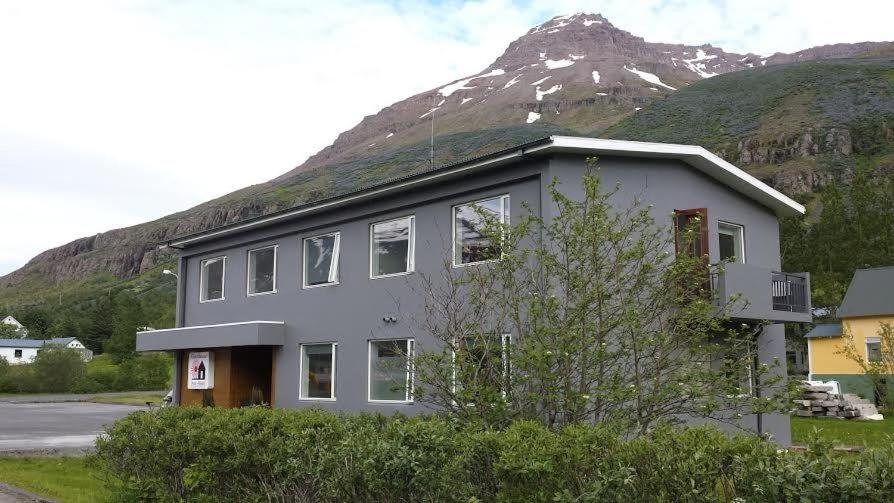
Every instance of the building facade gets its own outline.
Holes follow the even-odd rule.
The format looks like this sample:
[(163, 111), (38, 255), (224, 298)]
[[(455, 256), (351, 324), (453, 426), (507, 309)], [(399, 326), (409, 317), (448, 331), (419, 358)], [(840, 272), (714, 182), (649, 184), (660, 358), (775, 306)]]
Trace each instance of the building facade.
[[(414, 413), (424, 409), (410, 397), (411, 372), (406, 371), (404, 391), (385, 383), (394, 381), (394, 355), (433, 343), (412, 330), (409, 318), (422, 310), (422, 301), (410, 283), (417, 272), (437, 273), (447, 258), (456, 267), (475, 266), (476, 238), (469, 205), (473, 203), (507, 222), (531, 210), (548, 219), (553, 209), (547, 186), (555, 179), (568, 197), (583, 198), (580, 180), (588, 170), (587, 157), (599, 156), (599, 176), (606, 187), (621, 187), (614, 196), (619, 206), (629, 206), (635, 197), (650, 205), (658, 222), (675, 212), (701, 215), (706, 237), (701, 246), (713, 262), (734, 257), (714, 281), (721, 297), (741, 293), (750, 301), (734, 315), (745, 320), (771, 320), (758, 339), (759, 361), (785, 363), (784, 321), (809, 321), (809, 275), (780, 273), (778, 216), (803, 213), (803, 207), (700, 147), (567, 137), (552, 137), (491, 155), (389, 182), (372, 188), (166, 242), (180, 252), (176, 328), (138, 333), (138, 351), (174, 351), (176, 358), (175, 401), (194, 405), (211, 395), (218, 406), (238, 406), (258, 395), (276, 406)], [(773, 434), (781, 443), (789, 440), (787, 416), (751, 418), (751, 428)]]
[[(805, 335), (808, 344), (809, 378), (813, 380), (838, 381), (843, 393), (853, 393), (870, 400), (877, 399), (874, 385), (864, 372), (861, 364), (841, 354), (848, 343), (848, 335), (853, 336), (853, 344), (866, 361), (879, 361), (883, 344), (881, 333), (883, 324), (894, 325), (894, 297), (891, 293), (891, 286), (894, 282), (894, 267), (856, 270), (837, 314), (841, 321), (837, 323), (819, 324)], [(885, 382), (888, 395), (894, 397), (894, 375)]]
[(92, 359), (93, 353), (75, 338), (69, 337), (67, 338), (56, 338), (44, 340), (20, 338), (22, 339), (0, 339), (0, 358), (4, 359), (11, 364), (18, 364), (31, 363), (37, 355), (37, 353), (47, 345), (51, 345), (78, 350), (86, 362)]

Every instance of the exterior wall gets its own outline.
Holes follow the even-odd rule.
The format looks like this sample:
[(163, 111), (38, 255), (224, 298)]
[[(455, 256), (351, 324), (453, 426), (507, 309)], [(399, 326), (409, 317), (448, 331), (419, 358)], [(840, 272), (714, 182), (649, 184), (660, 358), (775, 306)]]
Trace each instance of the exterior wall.
[[(808, 343), (809, 347), (810, 374), (825, 375), (849, 375), (864, 374), (859, 364), (838, 353), (847, 345), (847, 337), (835, 337), (811, 338)], [(865, 341), (867, 337), (877, 337), (882, 322), (894, 323), (894, 315), (886, 317), (873, 317), (847, 318), (842, 321), (842, 328), (852, 334), (858, 349), (865, 349)]]
[[(311, 406), (339, 410), (413, 413), (424, 409), (418, 404), (372, 403), (367, 400), (368, 341), (376, 339), (415, 338), (417, 351), (435, 343), (413, 329), (412, 317), (423, 309), (418, 291), (420, 274), (438, 274), (451, 251), (452, 205), (509, 193), (513, 220), (524, 213), (523, 203), (548, 218), (554, 211), (545, 186), (554, 177), (560, 181), (562, 191), (572, 198), (582, 198), (580, 179), (587, 169), (584, 156), (558, 156), (551, 159), (521, 163), (410, 192), (398, 198), (366, 203), (242, 233), (186, 249), (180, 259), (177, 314), (178, 326), (194, 326), (257, 320), (285, 321), (285, 343), (272, 353), (276, 406), (296, 407)], [(718, 261), (718, 220), (745, 226), (746, 262), (777, 270), (780, 266), (778, 224), (773, 212), (680, 162), (671, 160), (616, 158), (607, 157), (600, 160), (600, 175), (605, 188), (622, 185), (615, 197), (618, 206), (627, 206), (636, 196), (652, 206), (656, 222), (671, 225), (671, 214), (674, 209), (708, 208), (711, 261)], [(411, 214), (415, 216), (415, 274), (370, 280), (369, 224)], [(335, 401), (298, 400), (300, 343), (337, 342)], [(302, 239), (335, 231), (341, 232), (339, 284), (302, 290)], [(278, 244), (276, 294), (246, 296), (247, 250)], [(227, 255), (224, 302), (199, 303), (200, 260)], [(780, 361), (784, 372), (785, 352), (782, 325), (769, 325), (759, 339), (759, 357), (762, 362)], [(788, 444), (788, 416), (766, 416), (744, 420), (756, 429), (758, 421), (781, 443)], [(184, 353), (179, 353), (176, 391), (183, 404), (201, 403), (201, 395), (185, 388)], [(216, 389), (230, 365), (227, 356), (216, 355)], [(383, 323), (383, 317), (397, 317), (397, 323)]]
[[(39, 348), (24, 348), (0, 347), (0, 358), (5, 358), (8, 363), (15, 364), (30, 363), (35, 357)], [(22, 358), (15, 358), (14, 355), (16, 349), (21, 349), (22, 353)]]

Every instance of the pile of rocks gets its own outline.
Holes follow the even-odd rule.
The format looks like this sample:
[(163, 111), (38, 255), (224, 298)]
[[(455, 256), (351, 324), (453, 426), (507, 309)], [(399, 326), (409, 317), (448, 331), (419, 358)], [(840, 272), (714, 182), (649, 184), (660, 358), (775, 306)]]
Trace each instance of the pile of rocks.
[(834, 394), (832, 386), (816, 385), (804, 384), (802, 398), (794, 401), (799, 408), (795, 411), (796, 416), (815, 417), (867, 418), (879, 415), (876, 406), (867, 400), (853, 394)]

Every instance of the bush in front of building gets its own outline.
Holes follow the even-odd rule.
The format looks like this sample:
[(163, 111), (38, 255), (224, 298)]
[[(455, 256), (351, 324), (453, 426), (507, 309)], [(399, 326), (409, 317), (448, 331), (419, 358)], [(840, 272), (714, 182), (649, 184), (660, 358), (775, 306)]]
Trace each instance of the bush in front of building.
[(47, 348), (40, 351), (32, 363), (11, 365), (0, 357), (0, 393), (37, 393), (42, 392), (65, 393), (94, 393), (112, 391), (159, 391), (167, 389), (171, 383), (172, 357), (163, 353), (149, 353), (137, 356), (117, 364), (105, 355), (98, 355), (85, 365), (78, 350), (66, 348)]
[(261, 408), (225, 409), (187, 407), (132, 414), (116, 423), (98, 440), (94, 461), (119, 481), (120, 499), (164, 501), (456, 501), (551, 502), (574, 501), (887, 501), (894, 488), (894, 448), (890, 442), (876, 450), (850, 455), (833, 455), (829, 445), (815, 445), (807, 452), (784, 451), (754, 436), (730, 436), (712, 428), (680, 429), (660, 428), (638, 438), (625, 439), (608, 425), (572, 425), (554, 432), (533, 421), (516, 421), (503, 430), (471, 429), (442, 416), (415, 417), (364, 415), (343, 416), (317, 410), (290, 410)]

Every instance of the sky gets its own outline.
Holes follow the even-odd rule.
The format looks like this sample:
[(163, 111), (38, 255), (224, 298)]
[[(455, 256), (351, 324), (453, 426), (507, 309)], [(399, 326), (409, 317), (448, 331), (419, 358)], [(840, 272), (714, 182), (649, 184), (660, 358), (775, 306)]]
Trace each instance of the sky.
[(618, 27), (653, 42), (711, 44), (732, 52), (791, 52), (820, 44), (894, 39), (894, 2), (799, 0), (613, 0), (597, 1), (553, 0), (549, 2), (499, 0), (414, 2), (337, 0), (291, 1), (212, 0), (194, 1), (0, 0), (0, 276), (19, 268), (39, 252), (84, 236), (157, 218), (289, 171), (367, 116), (392, 103), (485, 69), (511, 41), (555, 15), (585, 12), (602, 14)]

